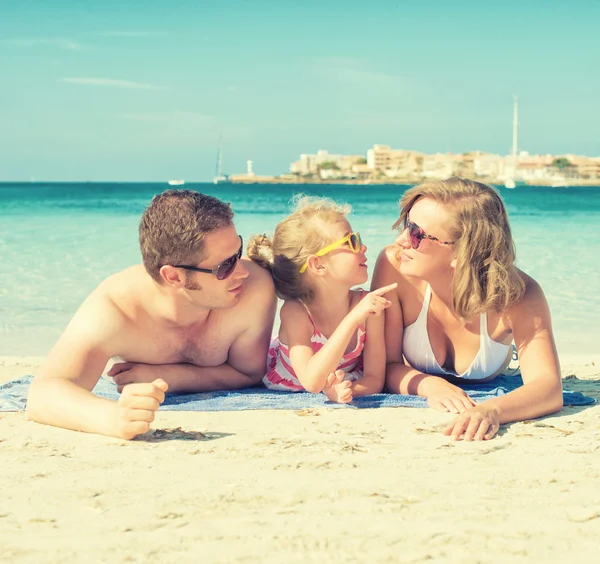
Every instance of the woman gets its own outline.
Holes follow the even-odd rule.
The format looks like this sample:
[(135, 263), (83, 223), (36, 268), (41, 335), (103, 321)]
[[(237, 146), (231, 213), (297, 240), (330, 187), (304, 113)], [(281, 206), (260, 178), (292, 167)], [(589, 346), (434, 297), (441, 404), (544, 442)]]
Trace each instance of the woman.
[[(386, 295), (392, 303), (385, 313), (385, 334), (387, 357), (386, 384), (391, 393), (416, 394), (427, 398), (430, 406), (438, 410), (459, 414), (443, 431), (457, 440), (463, 433), (465, 440), (489, 440), (497, 433), (500, 424), (537, 417), (559, 411), (562, 406), (562, 389), (559, 365), (546, 298), (537, 282), (514, 266), (515, 252), (505, 207), (500, 197), (492, 188), (477, 182), (454, 177), (444, 181), (431, 181), (409, 189), (400, 200), (401, 216), (394, 226), (399, 232), (394, 244), (382, 251), (376, 264), (372, 287), (377, 288), (398, 282), (397, 290)], [(463, 381), (485, 382), (502, 373), (511, 359), (513, 340), (517, 349), (524, 385), (506, 395), (477, 404), (456, 384)]]

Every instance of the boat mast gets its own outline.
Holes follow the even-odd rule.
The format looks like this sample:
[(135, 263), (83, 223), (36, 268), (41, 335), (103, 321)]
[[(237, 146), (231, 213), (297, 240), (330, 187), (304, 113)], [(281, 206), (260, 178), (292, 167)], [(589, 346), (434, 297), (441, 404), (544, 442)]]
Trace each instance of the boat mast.
[(512, 162), (514, 170), (516, 176), (517, 164), (517, 158), (518, 136), (518, 97), (514, 95), (513, 126), (513, 133), (512, 156)]
[(218, 177), (217, 178), (222, 176), (222, 135), (220, 135), (219, 138), (217, 152), (216, 164), (215, 177)]

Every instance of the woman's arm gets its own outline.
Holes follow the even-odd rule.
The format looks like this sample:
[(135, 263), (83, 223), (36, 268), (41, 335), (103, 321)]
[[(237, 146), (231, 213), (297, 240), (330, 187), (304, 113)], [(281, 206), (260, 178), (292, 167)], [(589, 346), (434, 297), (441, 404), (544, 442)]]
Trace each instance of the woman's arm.
[(434, 376), (419, 371), (405, 363), (402, 353), (402, 341), (404, 334), (404, 321), (400, 297), (406, 290), (408, 283), (399, 273), (395, 264), (394, 247), (390, 246), (382, 250), (378, 257), (371, 285), (371, 290), (395, 282), (399, 283), (396, 292), (388, 293), (388, 298), (391, 303), (385, 312), (385, 344), (387, 364), (385, 385), (388, 391), (393, 394), (404, 394), (417, 395), (426, 398), (430, 407), (439, 411), (448, 411), (452, 413), (461, 413), (473, 406), (475, 402), (460, 388), (438, 376)]
[(563, 405), (562, 386), (559, 362), (552, 330), (550, 313), (547, 301), (540, 286), (532, 279), (525, 275), (527, 288), (524, 298), (508, 310), (505, 315), (506, 323), (512, 328), (514, 341), (517, 348), (524, 385), (504, 396), (485, 401), (460, 416), (446, 428), (445, 433), (456, 439), (464, 433), (466, 440), (491, 438), (497, 431), (500, 424), (534, 418), (560, 411)]
[(391, 303), (385, 312), (386, 381), (385, 385), (387, 390), (391, 393), (417, 395), (427, 398), (430, 407), (442, 411), (449, 411), (453, 413), (459, 413), (473, 406), (473, 402), (462, 389), (451, 384), (442, 378), (420, 372), (405, 363), (402, 351), (404, 324), (402, 307), (400, 296), (406, 287), (407, 283), (400, 275), (395, 264), (394, 247), (390, 246), (382, 250), (379, 256), (375, 268), (371, 288), (375, 289), (397, 281), (398, 285), (396, 292), (390, 292), (387, 297)]
[(386, 356), (384, 336), (384, 315), (369, 318), (366, 322), (366, 338), (363, 353), (363, 365), (364, 373), (363, 377), (358, 380), (353, 382), (351, 387), (353, 397), (376, 394), (381, 392), (385, 383), (386, 361)]

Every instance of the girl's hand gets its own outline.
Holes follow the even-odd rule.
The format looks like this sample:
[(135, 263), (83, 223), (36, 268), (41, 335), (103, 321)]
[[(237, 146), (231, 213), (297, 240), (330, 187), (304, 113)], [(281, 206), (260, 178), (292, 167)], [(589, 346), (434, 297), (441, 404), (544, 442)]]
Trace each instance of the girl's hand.
[(352, 381), (344, 381), (345, 373), (343, 370), (337, 370), (333, 373), (329, 374), (323, 392), (330, 401), (338, 403), (349, 403), (353, 400), (352, 385)]
[(379, 316), (385, 309), (391, 305), (391, 302), (382, 296), (387, 293), (393, 290), (397, 287), (397, 283), (394, 283), (375, 290), (366, 294), (361, 300), (353, 309), (351, 313), (353, 315), (357, 325), (361, 325), (370, 316)]
[(464, 432), (464, 441), (481, 440), (489, 440), (496, 434), (500, 427), (498, 411), (493, 408), (486, 407), (485, 402), (465, 411), (456, 418), (444, 429), (443, 434), (450, 435), (453, 440), (458, 440)]

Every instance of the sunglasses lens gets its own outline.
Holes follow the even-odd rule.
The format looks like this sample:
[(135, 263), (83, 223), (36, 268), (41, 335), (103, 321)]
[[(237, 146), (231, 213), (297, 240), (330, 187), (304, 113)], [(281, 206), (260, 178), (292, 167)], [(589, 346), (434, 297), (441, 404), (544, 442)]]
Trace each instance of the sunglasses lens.
[(232, 274), (235, 269), (237, 262), (239, 253), (227, 259), (222, 263), (219, 266), (217, 270), (216, 276), (218, 280), (223, 280), (227, 278)]
[(423, 238), (422, 230), (415, 224), (407, 220), (406, 223), (411, 244), (413, 249), (418, 249), (420, 243)]
[(359, 251), (361, 246), (361, 242), (360, 235), (357, 233), (351, 233), (349, 239), (350, 247), (352, 251), (357, 252)]
[(216, 276), (218, 280), (223, 280), (229, 277), (234, 271), (238, 260), (242, 258), (243, 244), (243, 240), (241, 236), (239, 236), (241, 245), (237, 253), (231, 257), (227, 259), (220, 264), (217, 269)]

